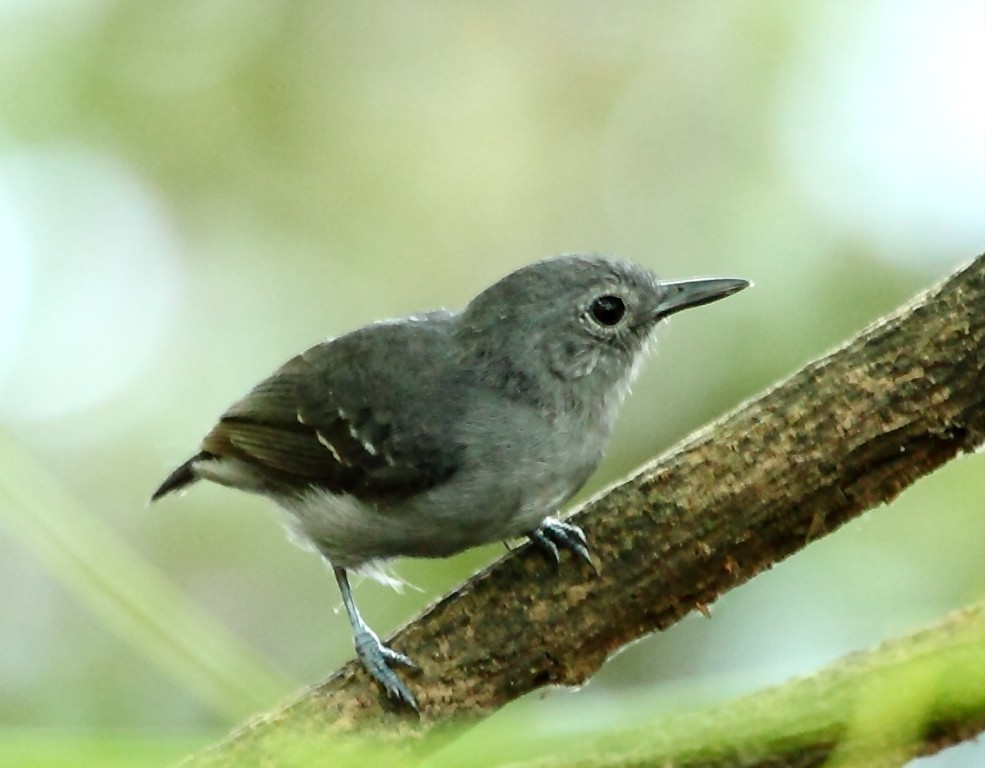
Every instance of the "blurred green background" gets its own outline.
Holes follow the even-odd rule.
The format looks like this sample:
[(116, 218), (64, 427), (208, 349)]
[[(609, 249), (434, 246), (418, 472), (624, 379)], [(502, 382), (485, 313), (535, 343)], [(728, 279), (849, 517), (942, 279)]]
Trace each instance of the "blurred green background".
[[(638, 261), (667, 277), (738, 274), (757, 285), (734, 300), (673, 319), (626, 407), (606, 460), (587, 491), (598, 488), (826, 350), (978, 253), (985, 244), (985, 9), (980, 1), (859, 0), (855, 2), (277, 2), (273, 0), (6, 0), (0, 14), (0, 765), (161, 765), (222, 735), (236, 720), (274, 704), (352, 657), (350, 634), (333, 581), (318, 559), (290, 545), (264, 501), (208, 486), (148, 509), (147, 496), (235, 398), (298, 350), (374, 319), (442, 306), (459, 308), (488, 283), (524, 263), (562, 251), (610, 252)], [(719, 601), (710, 621), (698, 616), (623, 652), (580, 692), (555, 691), (517, 703), (479, 728), (535, 735), (610, 728), (628, 719), (718, 700), (812, 670), (835, 657), (917, 627), (985, 594), (985, 456), (959, 459), (911, 490)], [(494, 546), (445, 561), (401, 562), (396, 571), (420, 589), (398, 594), (365, 582), (356, 593), (367, 620), (383, 634), (503, 551)], [(964, 745), (926, 762), (937, 766), (982, 765), (985, 746)]]

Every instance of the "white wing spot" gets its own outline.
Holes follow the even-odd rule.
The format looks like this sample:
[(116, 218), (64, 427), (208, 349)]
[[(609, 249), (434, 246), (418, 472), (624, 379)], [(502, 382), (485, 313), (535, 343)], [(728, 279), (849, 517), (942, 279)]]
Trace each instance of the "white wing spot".
[(358, 441), (367, 453), (372, 456), (378, 455), (378, 451), (370, 441), (363, 438), (359, 433), (358, 429), (353, 425), (349, 419), (348, 414), (344, 411), (342, 407), (338, 407), (337, 410), (340, 419), (345, 423), (350, 435), (354, 440)]
[(322, 433), (318, 431), (315, 432), (318, 442), (328, 449), (338, 464), (344, 464), (344, 463), (340, 455), (332, 443), (324, 437)]
[(298, 423), (302, 425), (306, 425), (302, 412), (298, 409), (296, 412), (296, 419)]

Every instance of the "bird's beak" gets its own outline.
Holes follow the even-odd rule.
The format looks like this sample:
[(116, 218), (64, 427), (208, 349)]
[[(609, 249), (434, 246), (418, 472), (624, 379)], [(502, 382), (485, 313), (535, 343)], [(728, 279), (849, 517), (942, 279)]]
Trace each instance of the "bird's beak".
[(738, 292), (750, 286), (750, 281), (734, 278), (710, 278), (706, 279), (694, 279), (661, 283), (665, 291), (663, 299), (654, 311), (654, 319), (661, 319), (685, 309), (713, 302)]

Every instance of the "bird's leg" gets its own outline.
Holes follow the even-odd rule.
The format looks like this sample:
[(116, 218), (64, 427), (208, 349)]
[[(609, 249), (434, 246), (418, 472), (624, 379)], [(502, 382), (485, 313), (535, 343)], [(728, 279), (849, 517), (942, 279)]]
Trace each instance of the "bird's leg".
[(599, 569), (588, 548), (587, 540), (583, 532), (578, 526), (550, 518), (545, 518), (541, 525), (528, 534), (529, 538), (546, 552), (556, 565), (560, 565), (559, 547), (569, 550), (576, 556), (590, 565), (598, 573)]
[(333, 566), (333, 571), (337, 581), (352, 629), (355, 649), (358, 657), (366, 670), (386, 691), (390, 698), (407, 705), (420, 712), (415, 698), (403, 682), (391, 668), (391, 663), (414, 669), (420, 669), (410, 658), (385, 646), (363, 620), (355, 604), (345, 568)]

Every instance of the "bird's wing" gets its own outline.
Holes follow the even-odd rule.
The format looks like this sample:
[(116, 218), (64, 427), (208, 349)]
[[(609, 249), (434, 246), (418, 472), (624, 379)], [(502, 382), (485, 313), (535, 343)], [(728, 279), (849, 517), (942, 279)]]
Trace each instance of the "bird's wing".
[[(371, 501), (383, 501), (422, 492), (448, 479), (458, 469), (460, 448), (421, 417), (421, 410), (396, 401), (389, 377), (407, 376), (407, 371), (395, 371), (391, 361), (345, 349), (345, 337), (315, 347), (294, 358), (230, 408), (203, 441), (202, 451), (218, 458), (229, 456), (245, 463), (273, 487), (302, 492), (314, 487)], [(392, 351), (392, 343), (372, 346)], [(428, 376), (427, 368), (414, 372), (418, 376)]]

